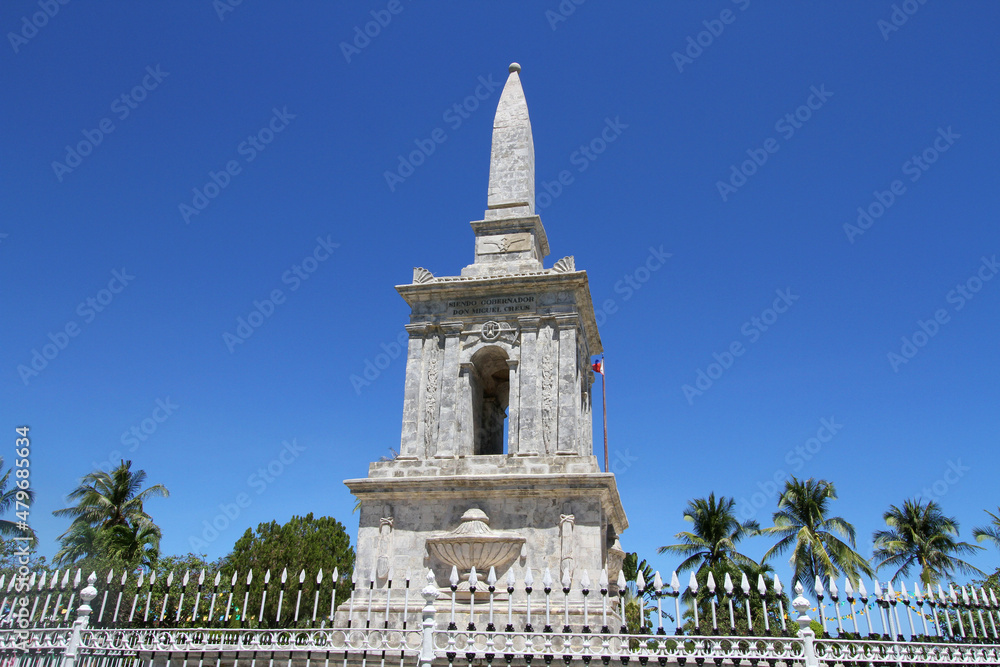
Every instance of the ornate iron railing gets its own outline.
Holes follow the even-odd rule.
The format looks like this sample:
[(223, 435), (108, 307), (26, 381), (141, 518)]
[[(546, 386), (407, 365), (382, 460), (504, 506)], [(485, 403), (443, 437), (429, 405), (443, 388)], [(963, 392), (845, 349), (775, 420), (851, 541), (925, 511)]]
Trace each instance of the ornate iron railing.
[[(847, 607), (839, 604), (836, 582), (814, 586), (819, 606), (805, 599), (802, 584), (795, 584), (794, 622), (788, 623), (781, 586), (776, 576), (768, 590), (761, 577), (753, 605), (745, 575), (738, 589), (727, 575), (721, 589), (708, 577), (708, 598), (699, 597), (695, 578), (682, 590), (675, 573), (665, 587), (657, 572), (648, 592), (641, 575), (632, 592), (654, 604), (655, 629), (645, 617), (638, 632), (626, 630), (626, 583), (620, 574), (614, 588), (603, 571), (594, 587), (585, 572), (575, 584), (567, 571), (558, 584), (546, 570), (538, 587), (529, 569), (520, 583), (511, 576), (501, 583), (492, 571), (482, 581), (474, 571), (464, 583), (453, 570), (448, 586), (440, 589), (430, 570), (419, 592), (408, 576), (394, 589), (390, 580), (354, 580), (349, 597), (339, 609), (334, 607), (335, 579), (326, 593), (317, 587), (311, 604), (303, 605), (301, 593), (285, 608), (286, 587), (279, 588), (274, 623), (286, 618), (320, 627), (226, 627), (226, 613), (238, 591), (168, 590), (157, 601), (161, 608), (148, 627), (127, 627), (129, 623), (94, 623), (113, 602), (120, 612), (122, 591), (98, 593), (96, 575), (91, 574), (85, 587), (59, 587), (57, 596), (43, 587), (4, 599), (8, 629), (0, 629), (0, 667), (133, 667), (166, 657), (168, 664), (196, 665), (240, 663), (243, 658), (310, 662), (314, 660), (408, 665), (455, 664), (600, 664), (683, 665), (713, 663), (785, 665), (873, 665), (1000, 664), (996, 598), (992, 591), (933, 591), (896, 594), (891, 584), (869, 596), (860, 581), (856, 595), (851, 581), (845, 583)], [(153, 608), (151, 594), (134, 596), (128, 610), (133, 623), (137, 609)], [(663, 602), (673, 602), (674, 628), (664, 626)], [(809, 610), (817, 610), (824, 633), (816, 639)], [(261, 622), (268, 593), (266, 586), (254, 604)], [(65, 596), (66, 609), (79, 602), (71, 626), (59, 596)], [(209, 624), (199, 625), (199, 608), (207, 599)], [(318, 614), (320, 596), (330, 595), (328, 613)], [(686, 624), (680, 612), (685, 592), (691, 609)], [(833, 601), (835, 621), (822, 605), (827, 596)], [(858, 619), (863, 608), (867, 634), (863, 639)], [(167, 615), (170, 594), (177, 594), (177, 607)], [(240, 608), (250, 609), (249, 586)], [(237, 620), (250, 625), (255, 617), (245, 614)], [(186, 617), (194, 628), (173, 625)], [(836, 638), (828, 637), (829, 625), (835, 625)], [(742, 623), (746, 636), (733, 632)]]

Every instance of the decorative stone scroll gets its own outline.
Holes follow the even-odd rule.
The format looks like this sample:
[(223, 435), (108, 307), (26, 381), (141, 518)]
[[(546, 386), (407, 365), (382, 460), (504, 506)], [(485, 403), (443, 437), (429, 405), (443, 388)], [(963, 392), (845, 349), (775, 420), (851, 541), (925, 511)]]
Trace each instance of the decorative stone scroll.
[(431, 282), (434, 278), (434, 275), (428, 270), (422, 267), (414, 267), (413, 272), (413, 278), (412, 282), (416, 284)]
[(384, 512), (387, 516), (380, 517), (378, 541), (376, 552), (377, 556), (376, 567), (376, 574), (378, 579), (383, 580), (388, 577), (392, 558), (393, 524), (393, 517), (388, 515), (391, 511), (391, 508), (385, 507)]
[[(568, 571), (571, 577), (573, 576), (574, 560), (573, 554), (574, 550), (574, 539), (575, 515), (570, 513), (560, 514), (560, 575)], [(569, 509), (564, 507), (564, 511)]]
[(575, 271), (575, 260), (574, 256), (566, 256), (556, 262), (552, 268), (553, 271), (563, 273), (571, 272)]

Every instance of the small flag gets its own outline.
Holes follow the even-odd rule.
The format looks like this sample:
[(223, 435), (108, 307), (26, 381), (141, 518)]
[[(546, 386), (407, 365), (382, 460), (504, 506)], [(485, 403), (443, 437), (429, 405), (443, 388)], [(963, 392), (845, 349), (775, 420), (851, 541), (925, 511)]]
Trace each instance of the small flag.
[(592, 364), (592, 367), (595, 372), (601, 374), (603, 377), (604, 373), (604, 360), (603, 358)]

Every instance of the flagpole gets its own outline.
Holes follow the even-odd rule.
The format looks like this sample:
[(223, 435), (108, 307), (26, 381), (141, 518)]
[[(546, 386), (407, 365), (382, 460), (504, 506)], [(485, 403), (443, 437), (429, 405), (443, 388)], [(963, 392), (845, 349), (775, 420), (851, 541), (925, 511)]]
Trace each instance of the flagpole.
[(604, 433), (604, 450), (605, 472), (609, 472), (608, 440), (607, 433), (607, 420), (606, 397), (606, 375), (604, 371), (604, 358), (602, 354), (602, 393)]

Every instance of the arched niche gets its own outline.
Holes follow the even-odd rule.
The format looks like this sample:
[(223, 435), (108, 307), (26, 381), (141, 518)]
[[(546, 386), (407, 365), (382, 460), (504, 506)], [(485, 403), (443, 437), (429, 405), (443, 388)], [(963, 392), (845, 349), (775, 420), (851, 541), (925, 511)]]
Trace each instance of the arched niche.
[(473, 455), (496, 455), (503, 454), (504, 450), (507, 410), (509, 402), (509, 374), (508, 353), (500, 346), (486, 346), (476, 351), (470, 359), (472, 370), (470, 374), (470, 382), (473, 422)]

